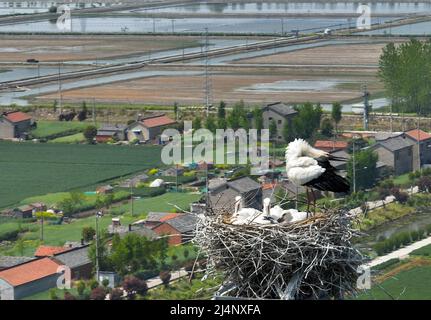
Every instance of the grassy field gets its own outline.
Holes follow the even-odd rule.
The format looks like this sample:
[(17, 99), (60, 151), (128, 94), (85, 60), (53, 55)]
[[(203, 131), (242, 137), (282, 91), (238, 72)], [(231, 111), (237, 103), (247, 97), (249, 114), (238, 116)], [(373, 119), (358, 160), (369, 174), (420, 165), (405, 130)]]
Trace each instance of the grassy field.
[(424, 256), (431, 257), (431, 245), (428, 245), (414, 251), (409, 255), (418, 256)]
[(69, 122), (61, 121), (47, 121), (41, 120), (37, 122), (37, 128), (32, 131), (33, 136), (37, 138), (44, 138), (49, 137), (55, 135), (60, 135), (64, 133), (65, 135), (69, 132), (78, 131), (76, 132), (83, 131), (85, 127), (92, 123), (85, 122), (73, 121)]
[[(134, 201), (134, 214), (142, 214), (150, 212), (169, 212), (175, 209), (174, 204), (179, 207), (185, 210), (189, 210), (190, 203), (199, 200), (201, 196), (200, 194), (174, 193), (167, 193), (162, 195), (150, 198), (140, 199)], [(130, 212), (131, 208), (130, 204), (115, 207), (114, 211), (123, 212)]]
[(85, 140), (83, 133), (79, 133), (75, 134), (62, 137), (57, 138), (49, 141), (51, 143), (77, 143), (84, 142)]
[(408, 185), (410, 181), (409, 178), (409, 174), (407, 173), (402, 175), (401, 175), (394, 178), (394, 184), (398, 186), (406, 186)]
[(26, 198), (49, 193), (67, 191), (86, 188), (113, 179), (125, 176), (151, 168), (160, 166), (160, 147), (154, 146), (122, 146), (100, 145), (58, 144), (41, 144), (0, 142), (0, 172), (2, 172), (2, 179), (0, 179), (0, 208), (11, 206)]

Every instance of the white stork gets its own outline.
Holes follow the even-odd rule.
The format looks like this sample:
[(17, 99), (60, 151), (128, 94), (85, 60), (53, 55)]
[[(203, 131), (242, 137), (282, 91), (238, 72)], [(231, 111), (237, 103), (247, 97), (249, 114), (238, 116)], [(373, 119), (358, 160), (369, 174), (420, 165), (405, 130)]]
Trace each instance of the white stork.
[[(334, 156), (324, 151), (313, 148), (304, 139), (296, 139), (289, 144), (285, 152), (286, 164), (286, 171), (288, 179), (298, 186), (306, 186), (308, 204), (307, 211), (309, 211), (310, 201), (308, 188), (314, 188), (323, 191), (328, 191), (340, 193), (348, 193), (350, 189), (348, 181), (344, 178), (337, 174), (336, 169), (330, 164), (329, 160), (347, 161), (346, 159)], [(314, 210), (316, 199), (313, 190), (311, 190), (314, 204)]]

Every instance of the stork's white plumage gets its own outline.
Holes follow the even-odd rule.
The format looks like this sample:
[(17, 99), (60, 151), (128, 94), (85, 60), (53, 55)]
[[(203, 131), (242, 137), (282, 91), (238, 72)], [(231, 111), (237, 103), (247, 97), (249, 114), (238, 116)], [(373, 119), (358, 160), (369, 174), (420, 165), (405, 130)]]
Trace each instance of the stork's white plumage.
[(288, 179), (298, 186), (304, 186), (313, 187), (322, 191), (329, 191), (343, 193), (349, 192), (350, 187), (348, 181), (337, 174), (335, 168), (330, 164), (329, 160), (339, 160), (344, 161), (345, 159), (334, 157), (330, 154), (324, 151), (313, 148), (304, 139), (295, 139), (293, 142), (289, 143), (285, 153), (286, 161), (286, 170)]

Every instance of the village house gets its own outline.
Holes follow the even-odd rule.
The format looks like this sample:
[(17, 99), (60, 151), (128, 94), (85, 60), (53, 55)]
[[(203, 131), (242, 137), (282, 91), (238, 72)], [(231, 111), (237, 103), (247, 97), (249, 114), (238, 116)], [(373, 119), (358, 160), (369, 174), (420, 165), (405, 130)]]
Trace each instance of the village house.
[[(431, 134), (421, 130), (416, 129), (405, 132), (407, 138), (414, 142), (413, 149), (413, 170), (419, 170), (422, 166), (427, 164), (431, 164)], [(419, 160), (419, 152), (420, 154), (420, 163)]]
[(156, 138), (162, 134), (163, 130), (172, 125), (176, 124), (176, 122), (168, 117), (164, 114), (160, 114), (137, 119), (139, 120), (129, 125), (127, 129), (127, 137), (128, 141), (132, 141), (137, 140), (140, 142), (156, 141)]
[(66, 250), (67, 251), (62, 252), (54, 253), (53, 257), (60, 262), (71, 269), (71, 275), (73, 280), (80, 279), (91, 279), (93, 266), (88, 254), (89, 245), (85, 245)]
[(0, 139), (6, 139), (21, 138), (26, 139), (34, 123), (33, 122), (32, 117), (20, 111), (14, 111), (12, 112), (5, 112), (0, 115)]
[(333, 152), (347, 149), (348, 145), (348, 141), (325, 140), (317, 140), (314, 145), (315, 148), (326, 152)]
[(24, 205), (13, 209), (12, 212), (13, 217), (18, 218), (31, 218), (33, 217), (33, 213), (34, 207), (30, 205)]
[(265, 129), (269, 129), (271, 122), (275, 121), (277, 128), (277, 133), (275, 139), (280, 142), (284, 142), (283, 131), (286, 121), (291, 127), (293, 118), (299, 113), (291, 107), (284, 104), (280, 102), (268, 104), (263, 107), (263, 126)]
[(117, 124), (115, 125), (104, 125), (97, 131), (96, 140), (99, 143), (103, 143), (107, 142), (111, 140), (116, 141), (122, 141), (126, 140), (127, 136), (127, 125)]
[(135, 188), (140, 184), (146, 182), (149, 178), (149, 176), (145, 174), (140, 174), (140, 175), (130, 178), (132, 179), (127, 179), (121, 182), (119, 186), (119, 187), (124, 188), (128, 188), (132, 187)]
[(181, 176), (183, 175), (184, 171), (184, 170), (182, 167), (178, 166), (173, 166), (175, 167), (171, 167), (163, 171), (162, 176), (172, 177)]
[(395, 137), (389, 138), (385, 140), (379, 141), (371, 147), (378, 155), (379, 161), (380, 161), (389, 168), (392, 168), (394, 175), (399, 175), (410, 172), (414, 169), (413, 158), (413, 150), (414, 142), (405, 135), (401, 135)]
[(144, 223), (145, 227), (149, 228), (160, 237), (169, 236), (168, 241), (169, 245), (178, 245), (183, 243), (191, 239), (194, 235), (196, 227), (197, 220), (197, 216), (193, 214), (165, 213), (160, 212), (150, 212), (147, 218)]
[(61, 273), (61, 269), (58, 268), (63, 264), (50, 258), (43, 258), (34, 260), (0, 271), (0, 300), (18, 300), (35, 294), (44, 291), (48, 290), (57, 286), (57, 282)]
[(114, 188), (113, 187), (109, 185), (104, 185), (106, 186), (101, 186), (96, 188), (96, 193), (99, 194), (108, 194), (113, 193)]
[(34, 257), (18, 256), (4, 256), (0, 255), (0, 271), (6, 269), (31, 261), (35, 259)]
[(209, 199), (212, 206), (216, 209), (220, 209), (233, 210), (236, 195), (242, 197), (242, 206), (245, 207), (254, 208), (260, 210), (262, 209), (262, 189), (260, 184), (249, 177), (241, 177), (236, 179), (230, 180), (223, 178), (217, 178), (209, 180)]

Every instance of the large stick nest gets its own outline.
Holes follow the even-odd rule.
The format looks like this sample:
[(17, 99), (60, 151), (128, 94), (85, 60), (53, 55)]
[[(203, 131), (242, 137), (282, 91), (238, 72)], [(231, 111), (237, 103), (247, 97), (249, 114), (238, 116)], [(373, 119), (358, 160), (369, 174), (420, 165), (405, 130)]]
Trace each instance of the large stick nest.
[(266, 299), (341, 299), (347, 294), (356, 294), (356, 284), (358, 277), (357, 268), (364, 263), (364, 259), (360, 252), (354, 248), (351, 242), (352, 238), (358, 235), (358, 231), (351, 227), (353, 218), (342, 212), (325, 212), (300, 223), (288, 224), (260, 225), (232, 225), (220, 216), (207, 216), (199, 222), (197, 233), (194, 241), (207, 253), (209, 266), (208, 272), (222, 271), (225, 276), (225, 281), (222, 291), (231, 297)]

